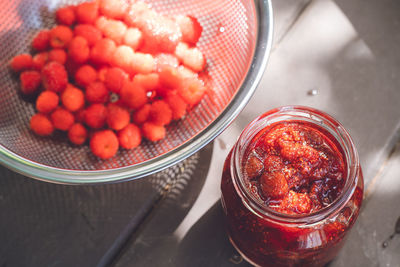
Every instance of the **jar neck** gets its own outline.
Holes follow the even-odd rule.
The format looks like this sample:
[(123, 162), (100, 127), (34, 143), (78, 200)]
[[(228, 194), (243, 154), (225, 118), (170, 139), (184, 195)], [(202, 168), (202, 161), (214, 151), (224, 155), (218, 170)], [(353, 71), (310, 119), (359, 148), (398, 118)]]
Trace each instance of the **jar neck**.
[[(232, 150), (231, 165), (231, 169), (232, 179), (236, 190), (246, 207), (260, 217), (284, 223), (311, 224), (319, 222), (327, 218), (335, 216), (349, 200), (352, 196), (359, 178), (359, 158), (353, 142), (349, 134), (340, 123), (330, 116), (320, 111), (311, 108), (299, 106), (287, 106), (272, 110), (260, 116), (251, 122), (244, 130)], [(262, 201), (249, 191), (249, 187), (245, 183), (243, 172), (242, 168), (243, 164), (242, 160), (248, 147), (256, 134), (269, 125), (283, 121), (297, 121), (308, 122), (326, 130), (337, 142), (341, 149), (346, 168), (346, 182), (340, 195), (330, 205), (315, 212), (307, 214), (292, 215), (278, 212), (266, 206)]]

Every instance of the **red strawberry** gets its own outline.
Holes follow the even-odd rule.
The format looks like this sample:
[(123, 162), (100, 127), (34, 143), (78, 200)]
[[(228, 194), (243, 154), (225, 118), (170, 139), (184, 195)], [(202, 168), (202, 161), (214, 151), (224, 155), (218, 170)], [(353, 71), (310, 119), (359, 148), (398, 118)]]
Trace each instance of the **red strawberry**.
[(175, 94), (169, 94), (165, 99), (165, 100), (168, 104), (170, 107), (172, 111), (172, 119), (177, 120), (178, 120), (184, 117), (186, 113), (187, 108), (187, 104), (179, 95)]
[(93, 47), (90, 54), (91, 61), (96, 64), (108, 64), (112, 61), (116, 48), (115, 42), (110, 39), (106, 38), (104, 38), (96, 43)]
[(67, 131), (74, 123), (74, 117), (72, 114), (72, 113), (65, 109), (61, 108), (57, 108), (56, 110), (52, 112), (50, 117), (51, 117), (52, 124), (54, 125), (54, 128), (64, 131)]
[(46, 30), (42, 30), (36, 35), (32, 42), (32, 47), (37, 51), (43, 51), (47, 50), (50, 44), (50, 31)]
[(159, 75), (156, 73), (150, 73), (148, 74), (136, 74), (133, 79), (133, 83), (139, 84), (142, 87), (147, 91), (154, 91), (159, 85)]
[(158, 100), (154, 102), (151, 105), (149, 116), (149, 121), (157, 125), (161, 125), (162, 126), (167, 125), (171, 122), (172, 118), (172, 113), (171, 109), (167, 103), (162, 100)]
[(146, 92), (143, 88), (137, 85), (136, 85), (132, 82), (127, 81), (123, 86), (120, 92), (120, 98), (128, 107), (133, 109), (137, 109), (141, 107), (145, 104), (147, 103), (147, 99)]
[(55, 93), (51, 91), (43, 91), (38, 97), (36, 101), (36, 108), (39, 112), (44, 113), (49, 113), (51, 112), (58, 106), (59, 102), (59, 96)]
[(124, 128), (129, 124), (130, 120), (130, 115), (128, 111), (120, 106), (116, 104), (109, 104), (107, 108), (107, 123), (109, 127), (110, 128), (114, 130), (120, 130)]
[(101, 130), (103, 131), (98, 131), (94, 133), (90, 141), (90, 147), (93, 154), (98, 157), (102, 159), (107, 159), (112, 157), (117, 153), (119, 146), (118, 138), (117, 137), (113, 131), (109, 130)]
[(16, 72), (18, 72), (30, 69), (33, 67), (33, 63), (32, 56), (28, 54), (22, 54), (15, 56), (11, 61), (11, 68)]
[(85, 2), (76, 6), (75, 10), (76, 14), (76, 19), (78, 23), (82, 23), (83, 24), (87, 23), (90, 24), (94, 23), (98, 16), (98, 4), (95, 2)]
[(35, 134), (42, 136), (48, 136), (52, 134), (54, 130), (54, 128), (51, 121), (44, 115), (39, 113), (32, 116), (30, 120), (30, 127)]
[(84, 113), (85, 117), (85, 123), (90, 127), (94, 129), (99, 129), (103, 127), (105, 125), (107, 116), (107, 112), (106, 107), (102, 104), (93, 104), (87, 108)]
[(63, 25), (59, 25), (50, 30), (50, 43), (51, 47), (56, 48), (64, 48), (68, 47), (69, 43), (72, 39), (73, 38), (73, 34), (72, 30), (68, 27)]
[(80, 123), (76, 123), (72, 125), (68, 132), (68, 137), (71, 142), (72, 143), (76, 145), (82, 145), (86, 141), (88, 134), (88, 132), (84, 126)]
[(165, 138), (166, 132), (166, 130), (164, 126), (157, 125), (153, 123), (149, 122), (145, 122), (142, 126), (142, 132), (144, 137), (153, 142), (155, 142)]
[(120, 146), (126, 149), (131, 149), (136, 147), (140, 145), (141, 141), (141, 135), (140, 130), (136, 125), (132, 124), (128, 124), (128, 125), (117, 133), (118, 138)]
[(191, 48), (189, 48), (187, 44), (182, 42), (177, 45), (175, 52), (175, 54), (180, 61), (187, 67), (191, 69), (196, 72), (199, 72), (203, 70), (206, 62), (204, 57), (202, 53), (197, 47)]
[(94, 26), (90, 24), (79, 24), (75, 26), (74, 31), (74, 35), (76, 36), (80, 36), (86, 39), (90, 47), (94, 46), (96, 43), (102, 39), (102, 35), (101, 31)]
[(176, 21), (178, 24), (182, 33), (182, 41), (187, 43), (191, 45), (195, 45), (199, 39), (201, 35), (202, 31), (202, 28), (200, 24), (197, 19), (191, 16), (183, 16), (181, 15), (176, 17)]
[(71, 59), (80, 64), (84, 63), (89, 59), (90, 51), (88, 43), (86, 39), (80, 36), (75, 36), (72, 40), (69, 45), (69, 49), (68, 52)]
[(72, 112), (73, 112), (77, 111), (83, 107), (85, 102), (84, 93), (79, 89), (69, 84), (65, 90), (63, 92), (61, 96), (61, 101), (64, 107), (68, 110)]
[(141, 107), (141, 108), (134, 112), (133, 113), (132, 118), (133, 122), (139, 125), (140, 125), (147, 121), (150, 113), (151, 106), (150, 104), (146, 104)]
[(35, 71), (25, 71), (21, 73), (20, 77), (21, 85), (21, 89), (22, 93), (27, 94), (32, 94), (37, 92), (40, 87), (41, 83), (41, 76), (39, 72)]
[(109, 68), (105, 76), (105, 84), (107, 88), (111, 91), (115, 93), (119, 93), (122, 87), (129, 77), (128, 74), (121, 69), (117, 67)]
[(75, 21), (75, 15), (74, 8), (70, 6), (66, 6), (68, 7), (59, 8), (56, 12), (56, 19), (59, 24), (63, 24), (67, 26), (71, 26)]
[(68, 78), (67, 73), (64, 67), (64, 66), (57, 62), (53, 61), (48, 63), (43, 67), (43, 68), (41, 72), (42, 82), (45, 89), (48, 90), (53, 91), (57, 93), (61, 92), (64, 90), (68, 83)]
[(91, 103), (106, 103), (109, 97), (109, 93), (107, 89), (103, 83), (99, 81), (94, 81), (96, 82), (91, 83), (86, 87), (85, 96), (87, 101)]
[(48, 54), (48, 60), (51, 61), (56, 61), (63, 65), (65, 64), (67, 59), (67, 55), (64, 49), (52, 49)]
[(82, 87), (86, 87), (91, 83), (97, 80), (97, 76), (98, 76), (96, 71), (92, 66), (88, 65), (84, 65), (80, 67), (75, 74), (75, 80), (78, 85)]
[(47, 52), (42, 52), (35, 55), (32, 60), (33, 68), (34, 69), (40, 71), (42, 71), (41, 70), (47, 62), (49, 58), (49, 53)]

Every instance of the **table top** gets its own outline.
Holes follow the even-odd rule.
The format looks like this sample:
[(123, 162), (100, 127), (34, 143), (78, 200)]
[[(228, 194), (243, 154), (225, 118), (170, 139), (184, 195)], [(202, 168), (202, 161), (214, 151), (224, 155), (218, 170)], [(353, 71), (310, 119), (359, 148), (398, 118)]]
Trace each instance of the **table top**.
[(400, 266), (400, 235), (395, 236), (384, 249), (381, 244), (393, 233), (396, 222), (400, 216), (400, 150), (399, 141), (400, 105), (400, 54), (396, 53), (400, 44), (400, 2), (395, 0), (272, 0), (275, 20), (274, 45), (267, 68), (262, 80), (250, 102), (231, 126), (213, 142), (196, 154), (175, 166), (144, 179), (117, 184), (86, 186), (68, 186), (51, 184), (29, 179), (0, 166), (0, 266), (237, 266), (248, 266), (230, 244), (223, 226), (219, 186), (224, 159), (241, 131), (254, 118), (265, 111), (282, 105), (306, 105), (322, 110), (334, 116), (348, 129), (354, 140), (359, 152), (365, 180), (365, 200), (359, 219), (351, 232), (344, 248), (330, 266)]

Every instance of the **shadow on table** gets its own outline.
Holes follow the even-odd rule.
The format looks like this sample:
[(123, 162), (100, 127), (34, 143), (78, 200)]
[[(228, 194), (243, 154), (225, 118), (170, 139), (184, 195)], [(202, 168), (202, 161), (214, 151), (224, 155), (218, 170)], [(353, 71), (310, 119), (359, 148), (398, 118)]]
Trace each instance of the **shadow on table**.
[(194, 267), (201, 266), (251, 266), (242, 259), (230, 243), (223, 223), (223, 211), (220, 201), (217, 201), (208, 211), (190, 230), (180, 244), (178, 249), (175, 266), (179, 267), (190, 266)]

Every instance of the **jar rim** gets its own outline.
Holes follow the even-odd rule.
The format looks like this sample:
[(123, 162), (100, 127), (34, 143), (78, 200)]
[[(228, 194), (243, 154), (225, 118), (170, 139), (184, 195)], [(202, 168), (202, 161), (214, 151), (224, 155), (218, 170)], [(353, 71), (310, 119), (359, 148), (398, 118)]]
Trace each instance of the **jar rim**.
[[(256, 118), (246, 126), (239, 137), (232, 151), (231, 164), (231, 169), (233, 185), (247, 208), (260, 217), (266, 217), (284, 223), (289, 223), (310, 224), (318, 222), (336, 214), (348, 201), (351, 197), (355, 189), (359, 175), (359, 157), (352, 138), (342, 124), (328, 114), (319, 110), (313, 108), (302, 106), (283, 106), (268, 111)], [(258, 132), (274, 122), (288, 120), (293, 120), (306, 121), (317, 125), (327, 130), (342, 148), (344, 159), (347, 164), (346, 181), (341, 193), (332, 203), (325, 207), (314, 212), (305, 214), (287, 214), (276, 211), (268, 207), (253, 195), (245, 185), (240, 163), (241, 157), (241, 153), (247, 149), (248, 142), (240, 152), (239, 150), (242, 143), (250, 141)], [(249, 133), (256, 128), (256, 130), (252, 132), (253, 136), (249, 138)], [(298, 118), (294, 119), (296, 115)]]

